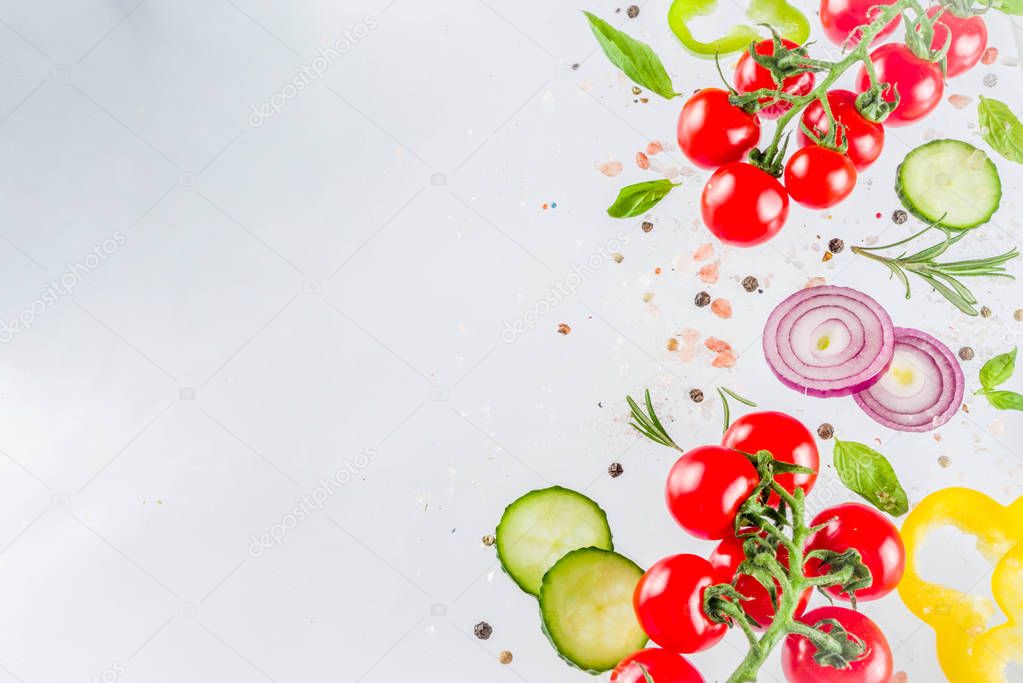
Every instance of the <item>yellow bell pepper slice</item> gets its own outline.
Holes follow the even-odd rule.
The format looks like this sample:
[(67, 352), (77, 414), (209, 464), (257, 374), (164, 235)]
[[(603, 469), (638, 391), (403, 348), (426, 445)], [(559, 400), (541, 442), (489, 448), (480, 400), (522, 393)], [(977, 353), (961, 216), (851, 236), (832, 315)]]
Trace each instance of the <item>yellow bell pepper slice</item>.
[[(982, 493), (967, 488), (948, 488), (931, 494), (911, 511), (901, 530), (907, 553), (905, 573), (898, 590), (905, 605), (935, 631), (938, 660), (950, 683), (1001, 683), (1008, 680), (1005, 671), (1010, 664), (1023, 663), (1023, 496), (1008, 506), (1003, 506)], [(919, 575), (916, 555), (931, 531), (943, 526), (952, 526), (976, 538), (978, 551), (995, 567), (991, 576), (992, 600), (924, 581)], [(992, 628), (988, 625), (1000, 610), (1006, 621)]]

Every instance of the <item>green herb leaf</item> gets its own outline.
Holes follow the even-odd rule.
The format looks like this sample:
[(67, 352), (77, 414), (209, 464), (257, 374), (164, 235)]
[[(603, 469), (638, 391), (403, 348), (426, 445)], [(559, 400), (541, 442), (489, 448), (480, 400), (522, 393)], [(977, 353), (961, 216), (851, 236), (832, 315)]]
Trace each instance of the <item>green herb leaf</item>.
[(670, 78), (660, 59), (648, 45), (616, 29), (600, 18), (588, 12), (584, 12), (590, 24), (591, 29), (608, 59), (637, 84), (667, 99), (671, 99), (679, 94), (675, 91)]
[(1023, 14), (1023, 0), (993, 0), (992, 7), (1006, 14), (1019, 16)]
[[(1008, 106), (1000, 101), (981, 96), (978, 107), (979, 121), (983, 138), (995, 151), (1008, 160), (1023, 164), (1023, 125)], [(1019, 13), (1023, 15), (1023, 0), (1018, 0), (1021, 9)]]
[(989, 391), (1000, 385), (1009, 379), (1014, 372), (1017, 353), (1016, 347), (1012, 351), (993, 357), (984, 364), (980, 371), (979, 378), (982, 386), (985, 391)]
[(651, 180), (627, 186), (621, 189), (615, 201), (607, 210), (609, 216), (617, 218), (626, 218), (641, 215), (657, 204), (675, 187), (679, 185), (667, 179)]
[(838, 475), (847, 488), (863, 497), (880, 510), (894, 516), (899, 516), (908, 512), (908, 499), (891, 465), (883, 455), (863, 444), (835, 439), (833, 462)]
[(1023, 395), (1010, 391), (1000, 390), (994, 391), (986, 391), (984, 395), (992, 406), (1000, 410), (1014, 410), (1023, 411)]

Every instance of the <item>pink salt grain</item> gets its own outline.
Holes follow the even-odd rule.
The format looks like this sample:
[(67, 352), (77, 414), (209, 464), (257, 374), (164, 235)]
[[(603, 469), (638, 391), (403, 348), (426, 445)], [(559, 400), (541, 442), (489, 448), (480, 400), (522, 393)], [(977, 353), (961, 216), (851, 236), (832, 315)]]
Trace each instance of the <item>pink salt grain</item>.
[(719, 278), (719, 262), (715, 261), (702, 267), (699, 271), (699, 277), (702, 282), (710, 284), (713, 284), (717, 282)]
[(623, 164), (619, 161), (608, 161), (597, 164), (596, 167), (600, 172), (609, 177), (614, 177), (623, 172)]

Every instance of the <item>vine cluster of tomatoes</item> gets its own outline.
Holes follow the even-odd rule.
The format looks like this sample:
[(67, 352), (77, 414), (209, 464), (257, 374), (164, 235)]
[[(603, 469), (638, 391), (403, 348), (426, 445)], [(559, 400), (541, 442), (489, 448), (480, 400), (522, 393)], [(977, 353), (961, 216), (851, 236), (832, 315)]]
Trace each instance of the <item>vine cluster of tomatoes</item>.
[[(693, 537), (720, 542), (708, 557), (682, 553), (663, 558), (648, 569), (635, 589), (634, 610), (645, 633), (662, 649), (645, 649), (622, 661), (611, 677), (612, 683), (645, 683), (648, 674), (656, 683), (702, 683), (702, 677), (681, 654), (703, 651), (719, 643), (729, 627), (740, 627), (749, 639), (750, 651), (728, 681), (752, 681), (775, 645), (782, 644), (782, 668), (790, 683), (888, 683), (892, 674), (892, 652), (879, 626), (854, 609), (833, 605), (805, 611), (815, 587), (832, 601), (861, 602), (879, 599), (893, 590), (901, 579), (905, 561), (904, 545), (896, 528), (886, 517), (866, 505), (847, 503), (824, 509), (806, 526), (804, 500), (815, 484), (820, 457), (812, 435), (798, 420), (782, 412), (765, 411), (746, 414), (726, 429), (721, 445), (705, 445), (685, 451), (670, 470), (665, 491), (671, 516)], [(631, 401), (636, 428), (654, 441), (680, 450), (654, 414), (648, 393), (646, 413)]]
[[(942, 99), (945, 78), (965, 73), (980, 61), (988, 43), (985, 23), (973, 8), (973, 0), (946, 0), (926, 10), (915, 0), (821, 0), (820, 21), (828, 38), (851, 51), (838, 61), (815, 60), (804, 47), (778, 36), (754, 44), (740, 57), (729, 89), (703, 88), (683, 105), (677, 128), (679, 147), (694, 164), (714, 172), (702, 192), (701, 207), (704, 223), (721, 241), (747, 247), (769, 240), (785, 225), (791, 199), (809, 208), (828, 209), (848, 197), (857, 183), (857, 174), (878, 159), (884, 145), (885, 127), (912, 124), (929, 114)], [(799, 149), (785, 162), (788, 122), (800, 116)], [(772, 140), (764, 150), (758, 149), (762, 119), (779, 119)], [(851, 67), (859, 65), (854, 91), (832, 88), (836, 81)], [(906, 27), (906, 40), (871, 47), (896, 29), (901, 19)]]

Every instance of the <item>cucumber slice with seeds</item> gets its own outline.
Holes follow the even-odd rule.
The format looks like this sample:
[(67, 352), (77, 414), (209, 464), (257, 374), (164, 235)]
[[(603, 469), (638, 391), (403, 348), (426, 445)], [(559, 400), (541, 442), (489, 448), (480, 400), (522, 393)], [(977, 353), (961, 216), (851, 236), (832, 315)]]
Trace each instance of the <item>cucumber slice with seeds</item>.
[(540, 593), (540, 608), (544, 631), (561, 657), (570, 664), (594, 674), (612, 669), (620, 660), (645, 646), (648, 640), (634, 613), (632, 595), (644, 571), (632, 561), (617, 553), (597, 548), (585, 548), (570, 552), (562, 558), (544, 575)]
[(590, 498), (569, 489), (556, 486), (526, 493), (507, 507), (496, 530), (496, 550), (503, 568), (523, 590), (533, 595), (539, 595), (543, 575), (569, 551), (591, 546), (607, 550), (613, 550), (612, 537), (605, 512)]
[(1000, 179), (995, 165), (983, 151), (963, 141), (946, 139), (929, 142), (911, 151), (899, 167), (897, 173), (896, 191), (905, 208), (917, 217), (929, 223), (937, 223), (951, 229), (966, 229), (976, 227), (988, 221), (998, 208), (1002, 193)]

